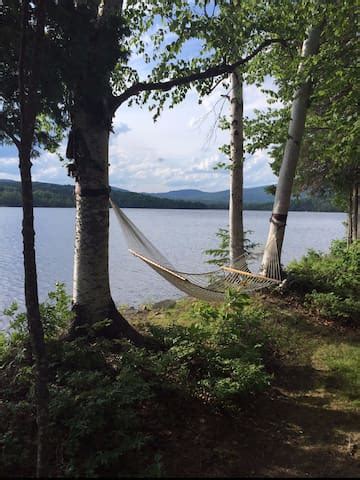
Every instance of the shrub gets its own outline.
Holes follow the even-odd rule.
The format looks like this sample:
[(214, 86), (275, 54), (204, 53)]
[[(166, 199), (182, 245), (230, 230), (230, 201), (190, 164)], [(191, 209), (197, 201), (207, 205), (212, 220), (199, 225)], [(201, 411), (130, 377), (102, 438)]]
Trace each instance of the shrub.
[[(146, 419), (156, 417), (166, 391), (173, 393), (179, 398), (193, 397), (214, 405), (232, 409), (237, 408), (240, 399), (264, 390), (269, 383), (269, 376), (264, 369), (263, 356), (266, 339), (260, 332), (259, 324), (265, 314), (249, 305), (248, 298), (229, 292), (223, 305), (214, 307), (201, 302), (195, 303), (190, 312), (189, 325), (151, 328), (154, 334), (166, 344), (168, 350), (160, 352), (150, 352), (135, 347), (125, 341), (121, 342), (95, 338), (70, 342), (61, 341), (58, 337), (71, 319), (70, 306), (64, 287), (60, 284), (41, 308), (47, 340), (49, 364), (50, 418), (51, 431), (49, 439), (54, 476), (101, 476), (150, 475), (158, 474), (161, 466), (152, 446)], [(36, 430), (33, 376), (24, 314), (11, 310), (11, 333), (0, 336), (0, 451), (3, 475), (32, 476), (35, 470), (36, 445)], [(167, 421), (159, 418), (158, 423)]]
[[(138, 413), (142, 404), (152, 397), (151, 384), (140, 375), (135, 363), (122, 358), (127, 355), (131, 358), (136, 358), (127, 342), (120, 346), (124, 351), (123, 355), (110, 353), (114, 345), (106, 340), (65, 342), (59, 340), (59, 336), (69, 324), (72, 317), (69, 299), (62, 284), (58, 284), (55, 290), (41, 306), (41, 313), (48, 350), (50, 405), (50, 449), (53, 456), (51, 462), (53, 469), (52, 476), (79, 476), (120, 475), (144, 473), (154, 461), (138, 454), (149, 440), (141, 429), (141, 420)], [(0, 450), (2, 475), (33, 477), (35, 469), (36, 449), (36, 420), (32, 363), (25, 314), (19, 312), (15, 303), (7, 312), (11, 319), (8, 332), (2, 332), (0, 339)]]
[(152, 332), (166, 344), (168, 349), (158, 360), (158, 365), (162, 366), (161, 374), (169, 380), (178, 384), (195, 396), (207, 401), (214, 401), (222, 405), (235, 406), (240, 397), (255, 393), (263, 390), (269, 385), (269, 376), (264, 369), (263, 358), (265, 339), (260, 333), (259, 322), (264, 316), (263, 312), (250, 307), (247, 297), (229, 292), (224, 303), (220, 306), (213, 306), (200, 302), (194, 304), (192, 312), (195, 322), (187, 326), (172, 325), (166, 328), (153, 327)]
[[(71, 304), (71, 298), (66, 292), (64, 283), (56, 283), (54, 291), (49, 292), (47, 300), (40, 305), (40, 313), (44, 331), (45, 340), (57, 339), (60, 334), (64, 332), (69, 325), (73, 317), (70, 306)], [(10, 319), (7, 335), (3, 334), (11, 344), (21, 343), (28, 338), (28, 328), (27, 324), (26, 313), (19, 311), (18, 304), (14, 303), (3, 312)]]
[(287, 268), (292, 278), (292, 287), (304, 294), (306, 305), (318, 313), (322, 315), (336, 319), (350, 321), (359, 321), (360, 312), (360, 301), (359, 297), (360, 287), (360, 241), (355, 242), (348, 247), (344, 241), (334, 241), (329, 253), (325, 254), (311, 250), (299, 261), (292, 262)]

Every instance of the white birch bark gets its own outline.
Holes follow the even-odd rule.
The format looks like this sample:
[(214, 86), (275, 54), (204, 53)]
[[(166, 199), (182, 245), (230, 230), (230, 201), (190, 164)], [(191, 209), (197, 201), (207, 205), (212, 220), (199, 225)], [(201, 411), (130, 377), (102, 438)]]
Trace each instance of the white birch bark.
[(91, 317), (91, 323), (107, 318), (112, 304), (109, 282), (108, 253), (109, 212), (108, 205), (108, 149), (109, 133), (104, 127), (100, 128), (96, 126), (88, 119), (86, 115), (80, 112), (74, 117), (75, 131), (77, 136), (76, 141), (80, 150), (80, 158), (77, 162), (77, 167), (75, 188), (76, 208), (76, 222), (73, 291), (73, 300), (75, 308), (81, 312), (81, 318)]
[(230, 265), (236, 266), (236, 259), (244, 253), (243, 213), (243, 122), (243, 90), (242, 75), (240, 71), (236, 71), (231, 74), (231, 79), (232, 85), (230, 98), (231, 104), (231, 124), (230, 128), (231, 136), (230, 152), (231, 160), (230, 183), (229, 214), (229, 236), (230, 258)]
[[(100, 109), (97, 120), (84, 109), (78, 108), (73, 116), (74, 147), (75, 171), (75, 185), (76, 215), (73, 290), (73, 303), (77, 316), (78, 323), (86, 321), (92, 324), (111, 317), (114, 311), (114, 306), (111, 294), (109, 280), (109, 257), (108, 253), (109, 233), (109, 178), (108, 167), (109, 129), (105, 126), (109, 119), (105, 119)], [(98, 7), (98, 27), (101, 31), (102, 23), (121, 13), (123, 4), (122, 0), (100, 0)], [(107, 92), (99, 90), (98, 95), (104, 96), (104, 105)], [(100, 40), (97, 48), (103, 48)], [(108, 72), (104, 72), (105, 80)]]
[(76, 218), (73, 287), (73, 307), (76, 315), (69, 333), (70, 338), (89, 333), (88, 327), (108, 318), (109, 323), (96, 333), (113, 338), (127, 338), (138, 346), (151, 345), (149, 341), (134, 329), (122, 316), (116, 308), (111, 296), (109, 276), (109, 192), (108, 157), (109, 131), (105, 122), (101, 122), (81, 110), (74, 114), (73, 123), (74, 138), (73, 138), (75, 166), (74, 174), (75, 178)]
[[(265, 275), (268, 272), (273, 252), (274, 238), (275, 237), (280, 260), (284, 236), (287, 216), (290, 204), (293, 183), (300, 152), (300, 148), (305, 126), (306, 116), (311, 87), (309, 80), (302, 84), (295, 94), (293, 101), (288, 132), (288, 139), (286, 143), (277, 186), (272, 214), (270, 221), (269, 233), (262, 261), (262, 270)], [(313, 27), (309, 30), (307, 39), (304, 41), (302, 49), (302, 57), (305, 58), (317, 53), (320, 41), (321, 27)], [(302, 62), (299, 67), (300, 72), (303, 68)]]

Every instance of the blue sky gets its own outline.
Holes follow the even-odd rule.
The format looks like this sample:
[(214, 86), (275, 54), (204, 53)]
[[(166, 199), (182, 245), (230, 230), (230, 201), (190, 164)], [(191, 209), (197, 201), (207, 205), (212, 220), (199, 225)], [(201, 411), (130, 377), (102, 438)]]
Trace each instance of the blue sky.
[[(192, 89), (184, 101), (173, 109), (164, 110), (155, 124), (151, 112), (145, 107), (123, 105), (117, 112), (113, 124), (115, 133), (111, 134), (109, 156), (111, 185), (138, 192), (162, 192), (181, 189), (199, 189), (209, 191), (226, 190), (230, 181), (228, 171), (214, 170), (214, 166), (220, 161), (226, 160), (223, 154), (219, 152), (219, 146), (229, 142), (229, 133), (215, 127), (220, 109), (222, 114), (228, 114), (228, 101), (221, 96), (226, 92), (220, 84), (199, 106), (197, 93)], [(70, 184), (74, 181), (67, 176), (66, 169), (55, 154), (44, 152), (33, 163), (33, 180), (62, 184)], [(261, 186), (276, 182), (276, 178), (272, 173), (269, 163), (270, 159), (264, 150), (246, 158), (244, 177), (245, 187)], [(19, 180), (17, 152), (13, 147), (0, 147), (0, 178)], [(245, 115), (252, 117), (254, 109), (264, 109), (268, 106), (265, 95), (254, 84), (244, 87), (244, 103)], [(152, 65), (145, 64), (142, 56), (133, 51), (130, 65), (135, 67), (143, 81), (150, 72)], [(198, 55), (199, 43), (192, 40), (184, 48), (183, 57)], [(264, 86), (268, 89), (275, 86), (269, 77)], [(150, 34), (146, 33), (143, 39), (151, 48)], [(59, 150), (65, 156), (66, 141), (64, 141)], [(171, 41), (171, 33), (165, 41)]]
[[(220, 87), (199, 105), (196, 92), (191, 91), (184, 102), (173, 109), (164, 111), (155, 124), (152, 119), (152, 115), (146, 108), (122, 106), (118, 111), (114, 120), (114, 132), (111, 136), (110, 145), (110, 183), (115, 186), (139, 192), (160, 192), (188, 188), (194, 188), (209, 191), (223, 190), (228, 188), (228, 172), (212, 169), (217, 162), (225, 158), (217, 149), (225, 143), (229, 143), (228, 133), (213, 127), (224, 100), (221, 96), (224, 90)], [(73, 183), (56, 155), (44, 152), (38, 159), (34, 160), (33, 173), (33, 180), (63, 184)], [(272, 183), (276, 180), (269, 165), (269, 158), (266, 152), (259, 152), (246, 158), (245, 167), (245, 187), (259, 186)], [(1, 147), (0, 152), (0, 178), (19, 180), (17, 153), (13, 147)], [(252, 115), (254, 109), (267, 108), (266, 98), (257, 87), (251, 85), (244, 88), (244, 106), (246, 115)], [(222, 112), (227, 113), (228, 108), (226, 99)], [(64, 153), (65, 141), (59, 150)]]

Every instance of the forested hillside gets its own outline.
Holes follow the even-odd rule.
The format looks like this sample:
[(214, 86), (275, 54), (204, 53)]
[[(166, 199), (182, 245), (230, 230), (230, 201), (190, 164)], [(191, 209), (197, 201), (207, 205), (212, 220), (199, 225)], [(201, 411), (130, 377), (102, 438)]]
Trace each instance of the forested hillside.
[[(228, 209), (228, 202), (224, 199), (229, 197), (229, 191), (217, 192), (204, 192), (197, 190), (183, 190), (159, 194), (147, 194), (132, 192), (114, 187), (112, 191), (112, 198), (120, 205), (125, 208), (169, 208), (192, 209)], [(39, 207), (75, 207), (73, 191), (73, 185), (60, 185), (48, 183), (34, 182), (34, 206)], [(296, 211), (342, 211), (328, 197), (315, 197), (294, 198), (291, 203), (291, 210)], [(250, 210), (272, 210), (272, 196), (266, 193), (264, 187), (245, 189), (244, 208)], [(21, 207), (21, 191), (19, 182), (8, 180), (0, 180), (0, 206)], [(264, 202), (264, 198), (269, 199)]]
[[(201, 208), (210, 208), (200, 202), (188, 202), (180, 200), (172, 200), (159, 198), (148, 195), (136, 193), (114, 188), (112, 191), (112, 197), (117, 203), (123, 207), (144, 208), (182, 208), (186, 209)], [(75, 202), (73, 193), (74, 189), (72, 185), (59, 185), (47, 183), (34, 182), (34, 207), (75, 207)], [(6, 180), (0, 180), (0, 206), (5, 206), (16, 207), (21, 206), (21, 188), (19, 182)]]

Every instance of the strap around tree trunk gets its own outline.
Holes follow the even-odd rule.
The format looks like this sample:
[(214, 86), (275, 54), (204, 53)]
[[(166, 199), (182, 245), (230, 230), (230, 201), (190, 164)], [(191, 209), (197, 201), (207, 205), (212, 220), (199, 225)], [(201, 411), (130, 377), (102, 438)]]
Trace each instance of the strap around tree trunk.
[(270, 218), (270, 222), (279, 227), (285, 227), (286, 225), (287, 218), (287, 214), (282, 214), (272, 213), (271, 217)]
[(75, 193), (76, 195), (80, 195), (82, 197), (94, 197), (105, 196), (110, 197), (111, 187), (107, 187), (95, 189), (91, 188), (81, 188), (79, 184), (76, 184), (75, 189)]

